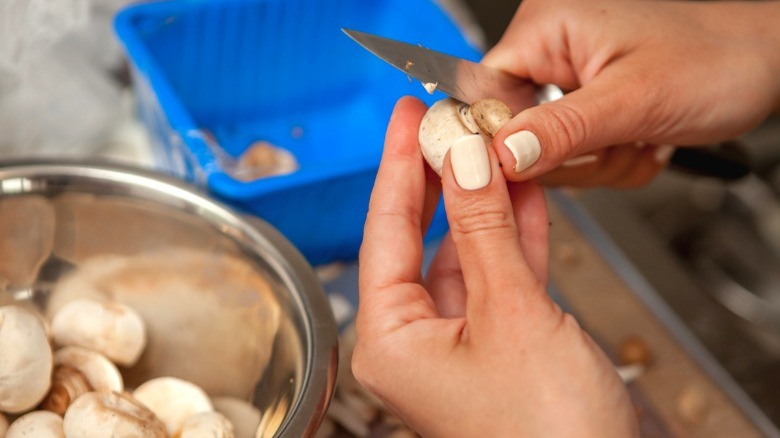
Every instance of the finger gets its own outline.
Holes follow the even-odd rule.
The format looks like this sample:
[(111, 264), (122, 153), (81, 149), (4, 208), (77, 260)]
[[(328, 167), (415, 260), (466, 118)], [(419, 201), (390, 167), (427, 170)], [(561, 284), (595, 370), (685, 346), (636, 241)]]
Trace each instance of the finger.
[(509, 194), (513, 207), (514, 215), (518, 230), (521, 250), (531, 270), (542, 285), (546, 285), (548, 277), (549, 253), (549, 220), (546, 205), (546, 200), (542, 187), (534, 181), (519, 183), (510, 183), (508, 187)]
[(542, 185), (550, 187), (561, 186), (579, 186), (581, 181), (589, 179), (599, 172), (603, 156), (606, 152), (606, 149), (601, 149), (580, 156), (574, 157), (566, 161), (560, 166), (536, 178)]
[(361, 305), (378, 300), (387, 305), (395, 299), (394, 304), (403, 304), (396, 295), (379, 293), (384, 289), (399, 284), (420, 282), (423, 249), (422, 244), (422, 220), (426, 187), (423, 161), (417, 140), (417, 132), (420, 121), (426, 109), (424, 103), (412, 98), (402, 98), (397, 104), (388, 126), (383, 155), (372, 193), (365, 225), (363, 242), (360, 253), (359, 276)]
[(427, 232), (440, 201), (442, 191), (440, 178), (431, 167), (426, 165), (425, 167), (425, 192), (421, 228), (423, 235)]
[(618, 181), (625, 175), (629, 173), (638, 164), (638, 160), (641, 150), (632, 144), (613, 146), (606, 148), (598, 161), (598, 171), (588, 177), (582, 178), (579, 182), (579, 187), (589, 187), (610, 186)]
[(429, 267), (426, 278), (426, 288), (434, 301), (441, 317), (448, 318), (465, 317), (466, 292), (460, 264), (452, 236), (448, 233), (442, 241), (434, 258)]
[(660, 149), (655, 146), (633, 143), (603, 149), (598, 153), (590, 153), (585, 156), (599, 156), (595, 160), (575, 166), (566, 165), (573, 160), (568, 161), (561, 166), (539, 177), (538, 180), (544, 185), (550, 187), (563, 186), (584, 188), (589, 187), (606, 187), (623, 188), (638, 187), (648, 183), (663, 169), (668, 161), (668, 154), (666, 149)]
[[(498, 314), (516, 311), (530, 301), (530, 297), (539, 293), (539, 281), (530, 268), (522, 252), (520, 239), (507, 186), (499, 168), (497, 158), (491, 148), (486, 147), (479, 136), (470, 136), (459, 140), (453, 144), (444, 163), (443, 174), (443, 191), (452, 237), (455, 244), (467, 292), (466, 315), (469, 323), (490, 325), (492, 319)], [(527, 205), (517, 205), (528, 215), (545, 214), (537, 210), (526, 209)]]
[(530, 79), (538, 84), (554, 83), (564, 89), (577, 89), (580, 85), (579, 76), (574, 68), (569, 51), (568, 32), (561, 32), (567, 25), (562, 14), (556, 14), (539, 17), (540, 14), (548, 14), (550, 7), (539, 7), (523, 2), (499, 41), (486, 53), (481, 62), (492, 67), (507, 71), (516, 76)]
[(648, 145), (642, 149), (637, 160), (637, 164), (617, 181), (613, 182), (612, 186), (616, 188), (631, 189), (641, 187), (647, 184), (655, 178), (667, 165), (673, 148), (669, 146), (664, 146)]
[(608, 145), (626, 143), (637, 138), (643, 138), (653, 117), (655, 100), (652, 93), (640, 100), (635, 99), (636, 89), (647, 86), (639, 74), (627, 74), (605, 69), (598, 77), (582, 87), (555, 101), (532, 107), (521, 112), (503, 126), (496, 134), (493, 144), (502, 163), (505, 177), (509, 180), (518, 181), (531, 179), (550, 171), (570, 159)]

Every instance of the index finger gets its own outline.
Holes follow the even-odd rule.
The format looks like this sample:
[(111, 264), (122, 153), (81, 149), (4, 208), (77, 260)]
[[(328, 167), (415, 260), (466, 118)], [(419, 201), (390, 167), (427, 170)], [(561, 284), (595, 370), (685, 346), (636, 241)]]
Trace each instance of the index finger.
[(397, 104), (388, 126), (383, 155), (372, 193), (365, 225), (359, 265), (360, 300), (371, 299), (366, 292), (404, 283), (420, 282), (423, 249), (422, 222), (426, 185), (424, 164), (417, 139), (419, 124), (427, 108), (421, 101), (411, 98), (402, 98)]

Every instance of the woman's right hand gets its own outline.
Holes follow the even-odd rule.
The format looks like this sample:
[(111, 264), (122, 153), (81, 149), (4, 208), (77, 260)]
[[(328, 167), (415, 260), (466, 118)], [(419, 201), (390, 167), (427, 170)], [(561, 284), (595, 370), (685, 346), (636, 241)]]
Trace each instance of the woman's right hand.
[[(636, 186), (651, 179), (667, 162), (670, 148), (657, 145), (695, 145), (733, 138), (760, 123), (780, 101), (780, 5), (780, 1), (752, 2), (702, 2), (614, 0), (524, 0), (501, 41), (487, 53), (482, 62), (540, 83), (553, 83), (570, 92), (562, 99), (525, 110), (514, 117), (497, 133), (493, 143), (508, 180), (518, 181), (541, 177), (554, 184)], [(581, 156), (592, 156), (575, 166), (562, 164)], [(636, 148), (636, 142), (650, 144), (649, 148)]]

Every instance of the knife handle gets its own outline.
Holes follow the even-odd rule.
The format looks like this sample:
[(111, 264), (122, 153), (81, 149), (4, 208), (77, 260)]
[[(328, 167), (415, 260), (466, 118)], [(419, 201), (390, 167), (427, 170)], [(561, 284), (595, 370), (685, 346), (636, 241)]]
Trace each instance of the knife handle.
[(720, 143), (709, 145), (678, 147), (670, 159), (669, 167), (674, 170), (694, 175), (714, 178), (727, 181), (736, 181), (754, 172), (750, 152), (746, 145), (736, 140), (730, 140)]

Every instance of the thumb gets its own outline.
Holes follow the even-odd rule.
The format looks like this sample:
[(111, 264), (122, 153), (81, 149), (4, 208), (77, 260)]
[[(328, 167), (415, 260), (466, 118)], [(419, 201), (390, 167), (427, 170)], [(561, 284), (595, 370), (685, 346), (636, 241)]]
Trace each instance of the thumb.
[(493, 140), (493, 146), (502, 164), (502, 169), (506, 178), (513, 181), (520, 181), (534, 178), (557, 167), (567, 160), (602, 147), (629, 142), (644, 138), (648, 131), (651, 103), (652, 99), (635, 99), (637, 89), (648, 89), (637, 82), (642, 81), (635, 76), (629, 80), (604, 72), (595, 79), (578, 89), (557, 100), (529, 108), (519, 113), (498, 131)]

